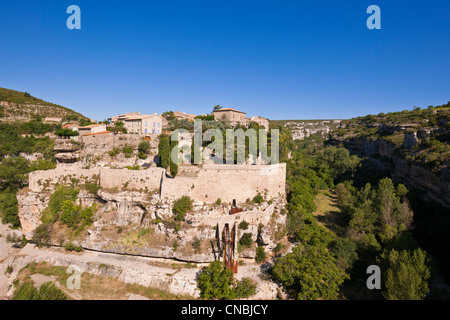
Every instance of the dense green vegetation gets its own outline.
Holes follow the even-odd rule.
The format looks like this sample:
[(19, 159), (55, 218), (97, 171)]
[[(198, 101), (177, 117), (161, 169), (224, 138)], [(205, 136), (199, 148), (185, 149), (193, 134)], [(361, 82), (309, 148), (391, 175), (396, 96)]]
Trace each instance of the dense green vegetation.
[[(336, 130), (332, 138), (344, 146), (350, 147), (356, 141), (384, 141), (392, 144), (394, 154), (399, 156), (411, 163), (422, 166), (439, 175), (442, 169), (448, 168), (450, 156), (450, 147), (449, 143), (450, 131), (450, 102), (444, 105), (434, 107), (430, 106), (426, 109), (416, 108), (411, 111), (394, 112), (385, 114), (381, 113), (377, 115), (369, 115), (342, 121), (342, 128)], [(406, 134), (417, 136), (417, 142), (411, 146), (407, 147), (404, 144)]]
[(32, 280), (26, 280), (15, 290), (13, 295), (12, 300), (67, 300), (67, 296), (62, 290), (55, 286), (52, 282), (48, 282), (43, 284), (37, 290), (34, 286)]
[(229, 269), (227, 269), (222, 261), (217, 260), (213, 262), (208, 266), (203, 268), (197, 279), (198, 288), (200, 289), (200, 297), (203, 299), (229, 300), (243, 298), (248, 298), (252, 296), (256, 293), (256, 285), (250, 278), (245, 278), (240, 281), (235, 281), (233, 272)]
[(76, 235), (86, 227), (92, 224), (94, 215), (96, 208), (95, 203), (93, 206), (83, 208), (79, 205), (74, 204), (79, 193), (78, 189), (70, 187), (60, 187), (51, 195), (47, 208), (42, 212), (41, 217), (42, 224), (37, 228), (33, 236), (32, 241), (38, 246), (44, 246), (49, 245), (54, 224), (59, 221), (65, 225)]
[(60, 128), (62, 129), (58, 129), (55, 131), (55, 135), (62, 137), (66, 137), (77, 136), (80, 134), (78, 133), (80, 132), (69, 129), (64, 128), (66, 129)]
[(158, 148), (159, 164), (162, 168), (166, 169), (169, 167), (170, 163), (170, 138), (168, 135), (162, 134), (160, 137)]
[(193, 205), (193, 202), (191, 198), (187, 196), (182, 196), (182, 197), (176, 200), (175, 201), (172, 210), (175, 215), (175, 220), (177, 221), (181, 221), (183, 220), (185, 215), (188, 211), (192, 209)]
[[(33, 121), (22, 123), (0, 123), (0, 213), (3, 223), (8, 223), (16, 228), (20, 226), (20, 222), (17, 215), (17, 202), (16, 195), (18, 190), (26, 186), (28, 182), (28, 174), (33, 171), (38, 170), (46, 170), (55, 168), (56, 164), (54, 158), (53, 141), (48, 137), (39, 138), (34, 136), (44, 134), (55, 129), (54, 125), (45, 124), (40, 121), (34, 120)], [(42, 154), (42, 158), (32, 163), (20, 154), (32, 154), (37, 153)]]
[[(292, 253), (276, 259), (270, 275), (277, 281), (282, 283), (291, 297), (301, 299), (321, 299), (356, 298), (354, 292), (366, 291), (365, 298), (406, 299), (422, 299), (429, 296), (431, 288), (432, 259), (429, 254), (420, 248), (411, 231), (414, 225), (414, 213), (408, 197), (410, 192), (402, 183), (396, 184), (388, 177), (370, 174), (365, 160), (350, 154), (347, 149), (326, 145), (324, 140), (319, 135), (300, 141), (285, 140), (292, 156), (283, 160), (287, 162), (288, 207), (288, 234), (291, 240), (297, 243)], [(336, 194), (342, 222), (338, 232), (332, 232), (319, 224), (313, 214), (317, 208), (314, 200), (319, 190), (331, 190)], [(373, 264), (378, 264), (382, 269), (382, 278), (383, 284), (381, 292), (367, 290), (365, 286), (366, 268)]]

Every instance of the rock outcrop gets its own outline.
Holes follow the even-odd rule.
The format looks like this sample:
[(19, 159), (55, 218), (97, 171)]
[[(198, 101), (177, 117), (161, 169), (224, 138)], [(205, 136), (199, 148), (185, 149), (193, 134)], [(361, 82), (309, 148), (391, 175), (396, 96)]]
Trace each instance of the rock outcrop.
[[(227, 205), (210, 205), (195, 201), (193, 208), (185, 217), (182, 223), (174, 223), (173, 199), (161, 198), (158, 193), (138, 191), (122, 191), (100, 190), (96, 196), (82, 189), (77, 196), (76, 204), (86, 207), (96, 204), (97, 210), (93, 224), (77, 238), (70, 240), (75, 244), (80, 245), (86, 249), (103, 252), (149, 257), (168, 258), (199, 263), (213, 262), (215, 258), (210, 242), (215, 240), (217, 225), (221, 230), (227, 222), (229, 225), (238, 224), (244, 220), (250, 225), (247, 231), (238, 230), (237, 240), (245, 232), (252, 232), (252, 240), (272, 250), (277, 244), (275, 238), (275, 233), (285, 226), (285, 215), (281, 215), (280, 211), (284, 208), (284, 199), (276, 199), (270, 204), (266, 202), (259, 205), (249, 204), (243, 207), (243, 211), (230, 216), (231, 206)], [(31, 238), (35, 229), (41, 224), (40, 218), (42, 212), (48, 205), (51, 193), (36, 192), (26, 189), (18, 194), (19, 214), (25, 236)], [(63, 239), (60, 234), (52, 240), (52, 245), (60, 246)], [(254, 253), (244, 252), (242, 257), (253, 258)]]
[(318, 120), (302, 121), (299, 120), (295, 121), (286, 121), (285, 126), (291, 130), (293, 139), (296, 140), (302, 140), (314, 134), (318, 133), (325, 137), (330, 132), (338, 127), (341, 121), (342, 120)]

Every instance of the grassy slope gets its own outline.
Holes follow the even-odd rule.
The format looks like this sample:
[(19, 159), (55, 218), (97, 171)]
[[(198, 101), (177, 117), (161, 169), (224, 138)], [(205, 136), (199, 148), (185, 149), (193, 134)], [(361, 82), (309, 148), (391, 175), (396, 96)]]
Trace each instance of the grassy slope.
[[(26, 93), (10, 89), (2, 88), (0, 86), (0, 101), (6, 101), (15, 103), (21, 105), (35, 105), (45, 107), (53, 107), (48, 110), (55, 110), (59, 111), (59, 114), (68, 114), (75, 115), (81, 118), (87, 118), (79, 113), (71, 109), (52, 103), (43, 100), (32, 96)], [(45, 116), (52, 116), (52, 114), (49, 114)]]

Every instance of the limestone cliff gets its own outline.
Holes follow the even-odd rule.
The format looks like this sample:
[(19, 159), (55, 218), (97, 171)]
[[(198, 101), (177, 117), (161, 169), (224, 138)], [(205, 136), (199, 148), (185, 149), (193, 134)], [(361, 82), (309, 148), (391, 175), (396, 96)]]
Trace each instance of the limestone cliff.
[[(174, 200), (160, 197), (157, 192), (100, 190), (96, 196), (82, 189), (76, 199), (77, 204), (86, 207), (96, 204), (96, 211), (93, 224), (76, 235), (60, 222), (54, 224), (50, 233), (52, 244), (58, 246), (68, 241), (81, 245), (86, 249), (104, 252), (151, 257), (167, 258), (200, 263), (214, 261), (215, 257), (210, 242), (215, 241), (216, 227), (223, 228), (226, 223), (231, 225), (245, 221), (249, 224), (248, 229), (239, 231), (237, 240), (243, 232), (252, 233), (252, 240), (266, 246), (268, 250), (272, 250), (280, 239), (278, 234), (283, 234), (286, 216), (280, 213), (284, 207), (284, 199), (278, 199), (260, 204), (241, 204), (242, 212), (230, 216), (231, 204), (213, 205), (194, 201), (193, 208), (181, 223), (175, 223), (173, 209)], [(25, 188), (17, 196), (19, 204), (19, 214), (24, 234), (30, 239), (39, 224), (42, 212), (48, 204), (52, 192), (35, 192)], [(255, 248), (242, 251), (242, 258), (253, 258)]]

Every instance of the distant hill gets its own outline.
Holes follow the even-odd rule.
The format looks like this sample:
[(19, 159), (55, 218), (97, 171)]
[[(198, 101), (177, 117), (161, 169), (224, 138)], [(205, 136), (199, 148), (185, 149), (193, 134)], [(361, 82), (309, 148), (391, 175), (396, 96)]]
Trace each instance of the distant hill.
[(272, 128), (276, 128), (280, 126), (290, 129), (291, 133), (294, 140), (301, 140), (315, 134), (319, 134), (325, 137), (332, 131), (337, 129), (339, 127), (341, 120), (334, 120), (270, 120), (270, 125)]
[(48, 117), (57, 117), (65, 120), (72, 121), (88, 120), (88, 118), (81, 114), (71, 109), (52, 103), (43, 100), (35, 97), (26, 92), (22, 92), (14, 90), (3, 88), (0, 87), (0, 119), (3, 121), (27, 121), (39, 117), (43, 118)]

